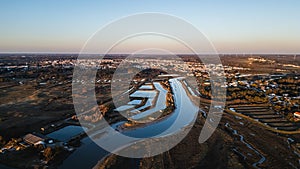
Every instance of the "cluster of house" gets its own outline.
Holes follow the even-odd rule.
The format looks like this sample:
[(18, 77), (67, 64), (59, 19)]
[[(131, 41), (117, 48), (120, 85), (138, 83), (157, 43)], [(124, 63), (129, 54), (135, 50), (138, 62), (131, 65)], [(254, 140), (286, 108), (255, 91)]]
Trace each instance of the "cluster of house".
[(32, 134), (30, 133), (21, 138), (17, 139), (13, 139), (14, 144), (8, 144), (0, 150), (0, 153), (4, 153), (7, 151), (18, 151), (31, 146), (41, 146), (44, 148), (49, 147), (53, 148), (59, 146), (64, 146), (64, 143), (60, 142), (55, 142), (54, 139), (49, 138), (41, 134), (35, 133)]
[(59, 141), (57, 141), (53, 139), (38, 133), (32, 133), (25, 135), (23, 138), (23, 142), (19, 143), (22, 144), (25, 146), (38, 146), (40, 145), (44, 147), (44, 148), (49, 147), (53, 148), (56, 147), (66, 147), (66, 143)]
[(46, 137), (46, 136), (40, 134), (34, 133), (36, 134), (30, 134), (32, 133), (28, 134), (23, 137), (23, 141), (28, 144), (32, 146), (34, 146), (41, 145), (46, 147), (47, 144), (53, 144), (54, 142), (54, 140)]

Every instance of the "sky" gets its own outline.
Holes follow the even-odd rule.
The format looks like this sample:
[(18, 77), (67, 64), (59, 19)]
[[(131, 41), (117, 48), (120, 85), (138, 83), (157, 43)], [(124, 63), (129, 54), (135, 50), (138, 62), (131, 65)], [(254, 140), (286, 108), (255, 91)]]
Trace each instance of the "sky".
[[(98, 30), (102, 27), (113, 21), (132, 14), (148, 12), (155, 12), (167, 14), (180, 17), (193, 25), (203, 33), (210, 41), (214, 46), (218, 53), (300, 53), (300, 1), (298, 0), (227, 0), (191, 0), (187, 1), (167, 0), (162, 1), (156, 0), (95, 0), (83, 1), (69, 0), (0, 0), (0, 52), (47, 52), (60, 53), (64, 52), (77, 53), (81, 50), (88, 39)], [(132, 45), (127, 45), (127, 50), (122, 47), (117, 48), (119, 53), (130, 51), (130, 46), (134, 46), (134, 43), (143, 43), (147, 44), (146, 40), (132, 41)], [(167, 41), (161, 41), (161, 46), (168, 46)]]

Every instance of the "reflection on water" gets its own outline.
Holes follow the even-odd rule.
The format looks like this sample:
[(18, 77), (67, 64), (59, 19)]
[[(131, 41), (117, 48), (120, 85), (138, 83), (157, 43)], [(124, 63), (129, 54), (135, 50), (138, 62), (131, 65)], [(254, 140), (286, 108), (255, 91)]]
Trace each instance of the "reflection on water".
[(88, 169), (93, 168), (97, 163), (100, 159), (109, 154), (107, 152), (101, 148), (88, 137), (87, 137), (82, 140), (82, 145), (73, 152), (67, 159), (63, 161), (63, 164), (59, 167), (57, 168), (62, 169), (69, 169), (73, 168)]
[(80, 126), (69, 125), (71, 126), (67, 126), (63, 128), (53, 132), (47, 135), (47, 137), (49, 137), (53, 139), (60, 140), (58, 141), (66, 142), (72, 138), (73, 137), (82, 133), (83, 131), (84, 133), (84, 128)]
[(152, 90), (153, 88), (153, 86), (151, 85), (144, 85), (139, 88), (141, 90)]
[[(137, 121), (148, 116), (152, 115), (156, 112), (160, 110), (162, 110), (166, 108), (166, 95), (168, 91), (163, 88), (160, 83), (156, 82), (154, 83), (153, 83), (156, 89), (157, 90), (159, 91), (158, 94), (155, 106), (148, 110), (142, 112), (131, 117), (130, 118), (130, 119), (134, 120), (138, 120)], [(154, 118), (158, 118), (156, 117), (154, 116)], [(159, 113), (158, 116), (160, 115)], [(141, 110), (140, 108), (139, 110)]]
[[(135, 129), (122, 131), (122, 134), (138, 138), (142, 138), (154, 136), (158, 135), (160, 136), (164, 136), (178, 131), (184, 127), (193, 124), (199, 110), (198, 106), (195, 106), (188, 96), (182, 85), (178, 79), (170, 79), (170, 83), (174, 94), (175, 108), (174, 112), (171, 115), (160, 121), (141, 127)], [(59, 169), (67, 169), (72, 168), (76, 165), (76, 168), (91, 168), (95, 166), (99, 160), (110, 154), (101, 148), (88, 137), (82, 140), (83, 144), (63, 162)], [(143, 90), (143, 94), (139, 93), (144, 97), (146, 93), (145, 94)], [(182, 114), (180, 119), (176, 118), (181, 114)], [(176, 126), (172, 126), (176, 120)], [(114, 129), (119, 125), (113, 125)], [(125, 122), (120, 122), (117, 124), (121, 124)]]
[(143, 91), (139, 90), (130, 95), (130, 97), (134, 97), (149, 98), (154, 98), (156, 96), (157, 92), (158, 91), (153, 90), (149, 91)]

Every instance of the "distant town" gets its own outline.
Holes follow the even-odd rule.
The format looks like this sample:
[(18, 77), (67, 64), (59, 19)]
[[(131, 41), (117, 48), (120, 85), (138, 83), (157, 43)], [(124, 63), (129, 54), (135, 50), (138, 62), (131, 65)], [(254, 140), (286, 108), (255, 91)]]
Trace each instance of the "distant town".
[[(76, 54), (0, 54), (0, 61), (0, 160), (0, 167), (15, 168), (69, 168), (73, 165), (83, 168), (117, 168), (125, 165), (134, 168), (169, 168), (190, 166), (205, 167), (210, 166), (202, 160), (210, 161), (215, 158), (219, 158), (213, 166), (217, 168), (268, 168), (276, 165), (276, 168), (300, 168), (300, 55), (220, 55), (222, 64), (212, 64), (206, 65), (195, 55), (181, 55), (177, 58), (156, 55), (126, 59), (127, 55), (107, 55), (100, 59), (98, 55), (92, 55), (88, 58), (78, 59)], [(107, 153), (103, 150), (95, 151), (92, 158), (86, 151), (101, 149), (93, 143), (86, 133), (91, 133), (98, 140), (105, 139), (106, 129), (100, 121), (104, 119), (118, 132), (130, 134), (151, 132), (151, 126), (167, 124), (167, 120), (177, 115), (180, 108), (188, 116), (192, 116), (194, 112), (198, 115), (190, 133), (180, 144), (164, 154), (149, 158), (131, 159)], [(197, 141), (202, 127), (207, 118), (213, 96), (212, 91), (212, 86), (226, 89), (226, 104), (221, 121), (216, 131), (208, 141), (201, 146)], [(74, 95), (72, 88), (73, 83), (82, 84), (93, 83), (98, 106), (76, 114), (73, 101), (85, 96), (91, 89), (83, 87)], [(98, 69), (94, 80), (89, 81), (73, 78), (73, 73), (75, 65), (80, 65), (82, 69)], [(225, 71), (217, 76), (225, 77), (226, 83), (212, 82), (210, 72), (221, 69)], [(116, 93), (119, 105), (115, 105), (111, 94), (112, 84), (118, 82), (120, 89), (127, 89)], [(181, 92), (182, 96), (186, 100), (185, 107), (180, 107), (179, 99), (175, 92)], [(118, 77), (113, 77), (120, 65), (126, 71)], [(129, 87), (122, 83), (131, 74), (133, 78)], [(129, 93), (130, 101), (125, 100), (125, 92)], [(190, 121), (186, 120), (186, 125), (190, 126)], [(189, 161), (184, 164), (179, 163), (184, 160)], [(121, 115), (126, 114), (127, 118)]]

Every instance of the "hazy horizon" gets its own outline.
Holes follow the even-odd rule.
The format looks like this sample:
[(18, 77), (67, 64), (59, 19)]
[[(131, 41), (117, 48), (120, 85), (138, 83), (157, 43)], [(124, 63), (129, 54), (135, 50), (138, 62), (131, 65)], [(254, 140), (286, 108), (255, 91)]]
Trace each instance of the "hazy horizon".
[[(113, 3), (109, 2), (98, 1), (80, 2), (67, 0), (65, 1), (38, 1), (34, 0), (22, 1), (11, 0), (2, 2), (0, 8), (0, 20), (2, 24), (0, 31), (0, 53), (15, 53), (19, 52), (24, 53), (66, 53), (79, 53), (87, 40), (99, 29), (111, 22), (123, 17), (138, 13), (151, 12), (168, 14), (182, 18), (196, 27), (210, 40), (215, 47), (218, 53), (231, 54), (257, 53), (274, 54), (295, 54), (300, 53), (300, 24), (299, 20), (300, 16), (300, 2), (295, 0), (281, 1), (260, 1), (256, 0), (252, 1), (239, 1), (235, 0), (229, 1), (192, 1), (188, 2), (178, 1), (117, 1)], [(115, 53), (130, 53), (135, 50), (132, 46), (137, 44), (147, 46), (147, 43), (157, 43), (157, 40), (135, 40), (128, 44), (126, 49), (120, 49)], [(167, 40), (156, 44), (159, 46), (167, 46), (173, 49), (182, 50), (169, 44)]]

